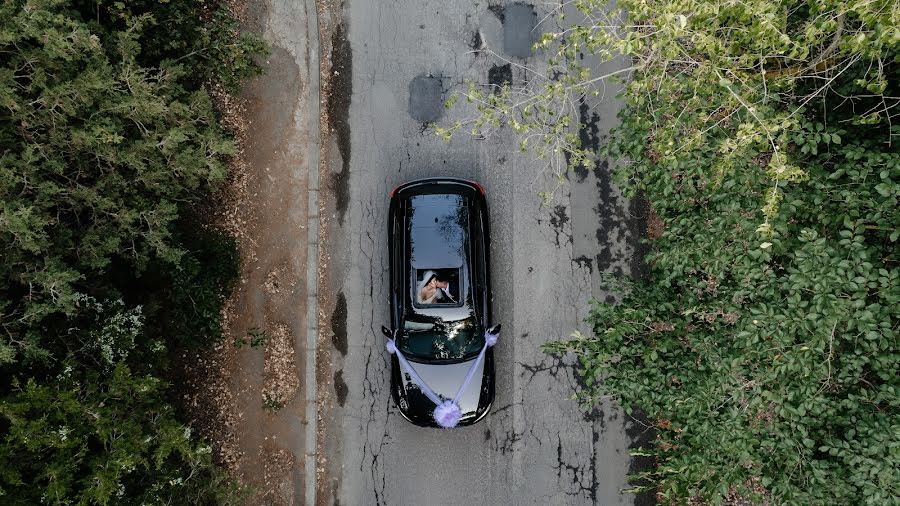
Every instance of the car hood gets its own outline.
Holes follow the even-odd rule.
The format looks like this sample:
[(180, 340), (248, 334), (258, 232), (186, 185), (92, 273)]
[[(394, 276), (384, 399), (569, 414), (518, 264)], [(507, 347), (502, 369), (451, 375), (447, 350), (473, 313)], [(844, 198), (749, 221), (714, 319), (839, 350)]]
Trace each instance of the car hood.
[[(426, 384), (439, 396), (447, 400), (452, 400), (456, 395), (477, 358), (468, 361), (450, 364), (429, 364), (410, 362), (410, 364)], [(474, 372), (473, 377), (458, 401), (463, 417), (475, 414), (478, 408), (484, 374), (484, 368), (485, 360), (482, 360)], [(408, 402), (408, 409), (421, 412), (431, 412), (435, 406), (423, 393), (407, 372), (401, 368), (401, 392), (405, 395), (401, 402)]]

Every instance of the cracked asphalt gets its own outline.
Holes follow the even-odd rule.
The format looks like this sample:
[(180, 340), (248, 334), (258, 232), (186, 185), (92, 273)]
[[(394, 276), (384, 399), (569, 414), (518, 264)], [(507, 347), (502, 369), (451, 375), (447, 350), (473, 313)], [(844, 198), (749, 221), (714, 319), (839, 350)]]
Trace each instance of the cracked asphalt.
[[(429, 131), (430, 122), (446, 125), (475, 113), (465, 103), (445, 111), (440, 102), (469, 81), (522, 83), (526, 76), (522, 64), (540, 67), (541, 57), (527, 56), (529, 43), (546, 27), (530, 25), (545, 18), (545, 7), (494, 2), (398, 0), (388, 1), (347, 0), (336, 11), (320, 12), (324, 61), (329, 59), (330, 96), (325, 97), (330, 131), (323, 138), (320, 321), (319, 379), (319, 427), (317, 497), (318, 504), (633, 504), (636, 496), (624, 492), (632, 460), (627, 450), (647, 433), (609, 402), (585, 412), (570, 398), (578, 386), (570, 357), (554, 358), (540, 351), (541, 343), (566, 338), (574, 331), (591, 332), (585, 323), (590, 299), (616, 300), (603, 284), (603, 274), (637, 274), (640, 254), (635, 238), (642, 227), (642, 206), (624, 198), (609, 177), (610, 164), (602, 159), (593, 170), (574, 171), (547, 207), (542, 207), (537, 192), (555, 188), (555, 178), (528, 154), (519, 152), (517, 140), (507, 129), (480, 140), (461, 132), (448, 144)], [(496, 348), (497, 392), (491, 415), (474, 426), (450, 430), (423, 429), (409, 424), (398, 413), (389, 394), (389, 363), (379, 326), (389, 324), (386, 222), (390, 189), (407, 180), (440, 175), (473, 179), (485, 186), (490, 210), (494, 323), (503, 323), (503, 334)], [(582, 108), (582, 140), (594, 147), (602, 146), (619, 107), (614, 89)]]

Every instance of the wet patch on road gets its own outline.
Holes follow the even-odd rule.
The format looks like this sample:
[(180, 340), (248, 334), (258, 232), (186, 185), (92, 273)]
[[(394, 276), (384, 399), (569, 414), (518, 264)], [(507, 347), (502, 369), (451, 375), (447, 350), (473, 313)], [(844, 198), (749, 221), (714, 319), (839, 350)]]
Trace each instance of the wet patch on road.
[[(591, 112), (583, 96), (579, 101), (579, 121), (580, 125), (579, 132), (579, 138), (582, 149), (587, 149), (594, 153), (598, 153), (600, 148), (600, 141), (599, 128), (600, 116), (595, 112)], [(587, 177), (589, 170), (587, 165), (582, 165), (574, 169), (578, 183), (583, 183)]]
[(343, 372), (344, 371), (340, 370), (335, 371), (333, 381), (336, 397), (339, 405), (342, 407), (344, 406), (349, 392), (349, 388), (343, 378)]
[(527, 58), (532, 55), (532, 46), (537, 40), (537, 33), (535, 29), (537, 22), (537, 14), (533, 6), (520, 3), (515, 3), (506, 7), (501, 21), (504, 31), (504, 52), (512, 57)]
[(347, 303), (346, 298), (343, 292), (339, 292), (336, 298), (335, 308), (334, 308), (331, 319), (332, 343), (334, 348), (344, 356), (347, 354), (348, 349), (347, 326)]
[(629, 233), (628, 241), (632, 249), (632, 253), (630, 265), (630, 274), (633, 279), (643, 279), (647, 274), (647, 267), (644, 260), (649, 250), (649, 245), (645, 239), (645, 233), (647, 229), (650, 212), (650, 206), (642, 190), (629, 202), (629, 215), (630, 217), (628, 225)]
[(567, 241), (572, 244), (573, 238), (570, 233), (567, 234), (565, 230), (565, 226), (570, 220), (565, 206), (561, 205), (556, 205), (550, 215), (550, 224), (553, 228), (556, 234), (555, 241), (557, 247), (561, 246), (560, 235), (568, 235)]
[(503, 65), (492, 65), (488, 72), (488, 83), (496, 88), (493, 88), (494, 93), (499, 93), (499, 88), (505, 85), (511, 85), (512, 81), (512, 75), (511, 64), (507, 64)]
[(476, 30), (473, 34), (469, 44), (469, 47), (474, 51), (478, 51), (483, 50), (485, 46), (483, 38), (480, 30)]
[(500, 3), (492, 3), (488, 5), (488, 9), (502, 24), (505, 20), (505, 11), (504, 6)]
[[(630, 441), (629, 450), (641, 450), (645, 452), (653, 447), (656, 436), (656, 430), (654, 426), (642, 410), (636, 408), (631, 416), (626, 416), (625, 432)], [(628, 472), (630, 476), (653, 470), (654, 464), (654, 458), (649, 456), (632, 456)], [(634, 506), (648, 506), (656, 504), (655, 490), (651, 487), (648, 489), (635, 495)], [(634, 487), (651, 485), (645, 480), (638, 480), (632, 483)]]
[(598, 272), (608, 272), (616, 260), (612, 251), (612, 245), (615, 240), (622, 224), (618, 202), (618, 197), (614, 194), (608, 162), (604, 160), (599, 162), (595, 173), (597, 177), (597, 186), (599, 193), (599, 202), (595, 209), (596, 214), (599, 220), (599, 226), (595, 234), (601, 249), (600, 253), (596, 256)]
[(438, 120), (442, 116), (444, 109), (444, 104), (442, 98), (442, 87), (440, 78), (426, 75), (419, 75), (412, 80), (409, 85), (409, 96), (408, 111), (411, 117), (417, 121), (424, 123), (432, 123)]
[(583, 268), (587, 268), (588, 271), (591, 271), (593, 267), (593, 259), (588, 257), (584, 255), (582, 255), (573, 259), (573, 262)]
[(563, 483), (565, 477), (568, 477), (573, 490), (567, 494), (578, 496), (582, 494), (588, 498), (591, 504), (597, 504), (597, 492), (599, 485), (596, 472), (596, 459), (592, 457), (589, 464), (585, 464), (577, 465), (568, 463), (563, 451), (563, 445), (561, 436), (557, 433), (557, 463), (555, 467), (557, 474), (558, 483)]
[(349, 114), (352, 97), (352, 50), (346, 36), (346, 29), (344, 23), (340, 23), (336, 28), (332, 36), (332, 46), (331, 61), (333, 72), (330, 83), (330, 91), (327, 103), (329, 126), (334, 133), (342, 162), (342, 173), (331, 175), (331, 186), (334, 192), (339, 223), (342, 225), (349, 201), (349, 180), (351, 149), (351, 131), (349, 123)]

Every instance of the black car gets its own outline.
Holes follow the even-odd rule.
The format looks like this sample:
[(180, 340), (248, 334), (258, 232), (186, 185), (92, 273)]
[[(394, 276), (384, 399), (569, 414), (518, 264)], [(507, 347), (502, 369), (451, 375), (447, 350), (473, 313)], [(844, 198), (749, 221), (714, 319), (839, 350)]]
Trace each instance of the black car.
[[(421, 379), (443, 400), (453, 400), (485, 344), (485, 330), (497, 335), (500, 327), (487, 328), (491, 321), (491, 303), (488, 248), (489, 244), (487, 205), (483, 187), (473, 182), (449, 178), (431, 178), (404, 183), (391, 193), (388, 224), (390, 275), (391, 330), (381, 327)], [(417, 425), (434, 427), (438, 426), (432, 415), (436, 406), (401, 365), (396, 354), (391, 354), (391, 389), (394, 400), (404, 418)], [(493, 349), (487, 346), (484, 358), (457, 402), (461, 415), (457, 425), (471, 425), (486, 416), (493, 401), (495, 386)]]

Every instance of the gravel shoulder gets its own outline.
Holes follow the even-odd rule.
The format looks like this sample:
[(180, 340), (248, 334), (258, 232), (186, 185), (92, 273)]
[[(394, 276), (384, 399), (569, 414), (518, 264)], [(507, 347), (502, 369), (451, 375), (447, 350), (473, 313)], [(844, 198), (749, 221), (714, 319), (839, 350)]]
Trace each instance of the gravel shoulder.
[[(237, 236), (243, 265), (238, 285), (223, 309), (225, 340), (213, 349), (181, 360), (194, 362), (186, 403), (196, 414), (201, 431), (215, 443), (217, 461), (252, 492), (247, 504), (291, 505), (311, 501), (314, 491), (315, 382), (305, 379), (314, 369), (315, 303), (316, 290), (315, 263), (317, 241), (318, 91), (318, 65), (317, 38), (308, 39), (309, 25), (316, 26), (314, 2), (291, 3), (269, 1), (244, 4), (237, 13), (245, 28), (262, 34), (272, 51), (261, 62), (265, 73), (247, 84), (238, 98), (214, 92), (226, 125), (234, 131), (240, 152), (233, 162), (231, 183), (222, 191), (222, 225)], [(258, 346), (234, 346), (236, 340), (250, 341), (253, 335), (264, 337)]]

